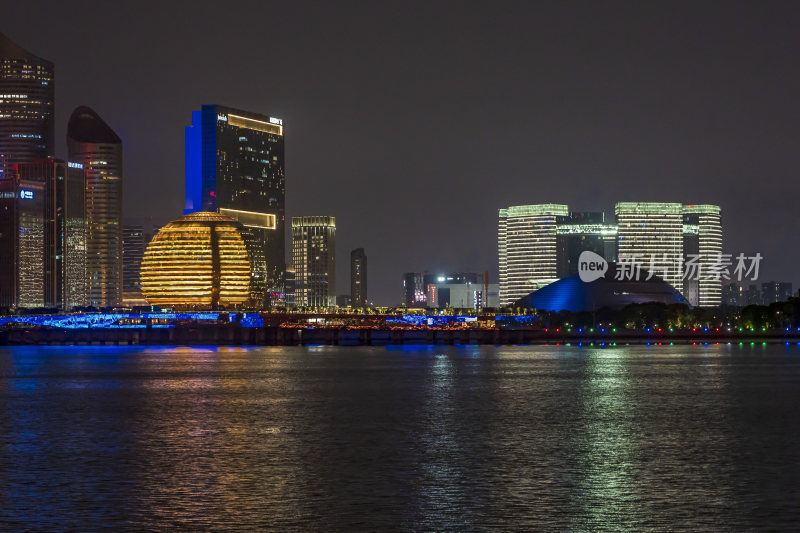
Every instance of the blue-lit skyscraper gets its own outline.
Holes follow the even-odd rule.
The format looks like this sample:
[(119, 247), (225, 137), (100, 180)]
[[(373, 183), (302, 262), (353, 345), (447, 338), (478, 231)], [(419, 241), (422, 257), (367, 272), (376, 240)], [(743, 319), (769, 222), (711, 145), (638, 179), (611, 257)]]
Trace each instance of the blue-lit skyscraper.
[(285, 189), (283, 120), (259, 114), (216, 105), (203, 105), (200, 111), (192, 112), (192, 124), (186, 128), (186, 195), (185, 214), (201, 211), (218, 212), (236, 220), (244, 226), (253, 269), (252, 290), (252, 303), (269, 305), (282, 297), (284, 291), (282, 279), (285, 264)]

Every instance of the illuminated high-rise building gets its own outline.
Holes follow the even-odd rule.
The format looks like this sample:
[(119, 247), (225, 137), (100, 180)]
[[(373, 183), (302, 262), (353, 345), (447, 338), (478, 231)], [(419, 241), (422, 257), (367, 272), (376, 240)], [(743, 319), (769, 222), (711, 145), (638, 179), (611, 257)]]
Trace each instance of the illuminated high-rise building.
[(680, 292), (683, 292), (683, 205), (679, 203), (644, 203), (622, 202), (615, 205), (618, 228), (618, 261), (638, 265), (642, 269), (662, 278)]
[(119, 305), (122, 299), (122, 141), (94, 110), (83, 106), (75, 109), (69, 120), (67, 138), (69, 161), (82, 165), (85, 172), (85, 192), (87, 228), (86, 244), (87, 304), (96, 307), (109, 307)]
[(350, 297), (350, 303), (353, 307), (360, 308), (367, 307), (368, 303), (367, 288), (367, 257), (362, 247), (351, 251), (350, 270), (350, 284), (351, 288)]
[(45, 225), (44, 214), (46, 183), (40, 180), (26, 180), (20, 179), (18, 168), (11, 168), (0, 182), (0, 309), (44, 307), (45, 275)]
[(69, 310), (75, 307), (86, 306), (86, 275), (85, 271), (86, 249), (85, 190), (85, 173), (80, 163), (66, 162), (53, 159), (40, 159), (29, 163), (15, 165), (21, 180), (28, 183), (39, 182), (44, 184), (44, 195), (42, 199), (43, 233), (43, 253), (44, 293), (43, 298), (45, 307)]
[(509, 305), (533, 291), (557, 280), (557, 217), (568, 216), (568, 206), (560, 204), (540, 204), (536, 205), (513, 206), (499, 211), (498, 242), (500, 289), (500, 305)]
[(722, 281), (715, 272), (715, 265), (719, 265), (722, 258), (722, 228), (720, 207), (713, 205), (685, 205), (678, 203), (625, 203), (617, 203), (615, 210), (618, 226), (618, 253), (620, 260), (633, 259), (639, 267), (664, 279), (684, 295), (690, 304), (705, 307), (722, 305)]
[(52, 157), (54, 153), (54, 67), (52, 63), (36, 56), (21, 47), (0, 32), (0, 171), (15, 163), (28, 163), (36, 159)]
[[(684, 205), (683, 210), (684, 277), (683, 284), (683, 293), (690, 304), (705, 307), (714, 307), (722, 304), (722, 285), (723, 279), (715, 279), (712, 268), (715, 263), (720, 263), (722, 251), (722, 227), (720, 207), (715, 205)], [(692, 256), (697, 256), (697, 275), (689, 271), (695, 268), (689, 265)]]
[(203, 105), (201, 110), (192, 112), (192, 125), (186, 128), (186, 200), (184, 213), (203, 211), (215, 211), (234, 219), (245, 227), (243, 235), (247, 243), (252, 265), (251, 301), (256, 306), (271, 306), (277, 303), (272, 301), (284, 294), (283, 275), (285, 264), (285, 192), (283, 120), (264, 115), (217, 105)]
[(302, 216), (292, 218), (292, 264), (295, 270), (295, 304), (301, 307), (325, 307), (334, 306), (336, 302), (335, 218), (330, 216)]
[(0, 180), (0, 307), (30, 308), (35, 307), (58, 308), (68, 310), (85, 304), (85, 234), (83, 169), (76, 164), (48, 158), (13, 165), (4, 180)]
[[(615, 204), (616, 224), (608, 224), (602, 212), (567, 212), (567, 206), (558, 204), (518, 206), (500, 210), (498, 241), (500, 284), (500, 304), (505, 306), (556, 280), (577, 274), (580, 254), (585, 251), (593, 252), (609, 261), (628, 262), (628, 267), (622, 265), (618, 272), (629, 277), (655, 275), (661, 277), (684, 295), (691, 305), (716, 306), (721, 304), (721, 281), (714, 278), (714, 264), (719, 262), (722, 250), (722, 227), (719, 207), (711, 205), (685, 205), (678, 203), (624, 203)], [(692, 271), (688, 259), (695, 256), (696, 272)]]

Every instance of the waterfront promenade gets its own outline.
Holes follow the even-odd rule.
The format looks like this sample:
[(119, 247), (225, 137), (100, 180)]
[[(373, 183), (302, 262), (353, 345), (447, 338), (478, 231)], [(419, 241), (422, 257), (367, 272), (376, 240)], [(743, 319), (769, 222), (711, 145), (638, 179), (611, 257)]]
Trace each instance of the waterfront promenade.
[(277, 346), (296, 345), (471, 345), (543, 344), (602, 345), (627, 344), (800, 342), (800, 328), (785, 327), (768, 329), (716, 328), (660, 328), (620, 329), (608, 327), (578, 328), (548, 328), (539, 324), (535, 316), (482, 315), (478, 316), (440, 315), (371, 315), (215, 313), (174, 313), (62, 315), (0, 318), (0, 345), (273, 345)]

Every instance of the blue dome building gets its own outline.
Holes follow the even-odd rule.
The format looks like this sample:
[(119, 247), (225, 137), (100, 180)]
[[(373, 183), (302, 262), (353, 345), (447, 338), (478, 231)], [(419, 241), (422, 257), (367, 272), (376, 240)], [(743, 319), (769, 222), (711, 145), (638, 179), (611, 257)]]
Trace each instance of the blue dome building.
[(617, 267), (615, 263), (609, 263), (605, 276), (590, 282), (583, 282), (578, 275), (567, 277), (543, 287), (516, 301), (511, 307), (556, 311), (564, 310), (573, 312), (598, 310), (605, 307), (618, 309), (628, 305), (653, 302), (668, 304), (683, 304), (691, 307), (685, 297), (671, 285), (655, 275), (647, 281), (648, 273), (642, 270), (638, 280), (616, 280)]

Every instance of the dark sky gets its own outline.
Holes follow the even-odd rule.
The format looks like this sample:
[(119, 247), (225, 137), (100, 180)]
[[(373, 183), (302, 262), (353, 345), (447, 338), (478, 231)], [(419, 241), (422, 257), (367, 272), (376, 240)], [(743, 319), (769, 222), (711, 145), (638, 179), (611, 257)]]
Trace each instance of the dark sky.
[(612, 210), (615, 201), (662, 201), (721, 204), (723, 210), (726, 252), (762, 252), (763, 277), (799, 282), (797, 248), (800, 134), (800, 4), (772, 2), (478, 2), (184, 2), (1, 2), (0, 29), (22, 46), (56, 63), (58, 154), (63, 157), (66, 120), (74, 107), (85, 103), (98, 111), (125, 141), (125, 214), (168, 220), (181, 215), (184, 195), (184, 129), (194, 108), (215, 102), (283, 118), (286, 130), (287, 215), (336, 215), (339, 293), (349, 292), (349, 251), (364, 246), (369, 257), (370, 297), (380, 304), (398, 303), (403, 271), (431, 269), (488, 271), (496, 282), (496, 209), (510, 205), (550, 202), (567, 203), (572, 210)]

